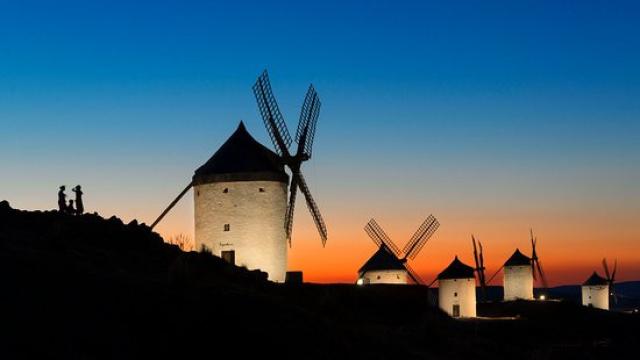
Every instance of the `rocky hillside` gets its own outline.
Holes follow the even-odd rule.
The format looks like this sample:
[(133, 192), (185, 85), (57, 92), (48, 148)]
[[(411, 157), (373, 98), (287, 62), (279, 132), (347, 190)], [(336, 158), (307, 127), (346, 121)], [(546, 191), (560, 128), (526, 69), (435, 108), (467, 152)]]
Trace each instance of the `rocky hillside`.
[(494, 303), (480, 306), (481, 313), (518, 319), (453, 321), (429, 304), (434, 300), (428, 288), (416, 286), (289, 285), (273, 284), (265, 280), (265, 273), (235, 267), (207, 253), (184, 253), (175, 246), (167, 244), (146, 226), (135, 222), (125, 224), (116, 218), (105, 219), (93, 214), (74, 216), (53, 212), (31, 212), (12, 209), (7, 202), (0, 202), (0, 270), (3, 274), (0, 308), (2, 312), (0, 346), (0, 358), (130, 359), (137, 358), (217, 358), (228, 352), (242, 359), (258, 352), (263, 356), (312, 359), (362, 358), (387, 359), (525, 358), (530, 359), (567, 358), (607, 358), (634, 349), (640, 337), (640, 322), (637, 316), (586, 309), (571, 303), (518, 302), (507, 304)]

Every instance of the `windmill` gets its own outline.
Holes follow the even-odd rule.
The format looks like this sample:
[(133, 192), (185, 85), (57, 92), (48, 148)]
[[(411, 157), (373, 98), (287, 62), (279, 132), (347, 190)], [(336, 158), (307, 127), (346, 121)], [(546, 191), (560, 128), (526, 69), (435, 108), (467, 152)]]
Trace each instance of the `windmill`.
[(478, 239), (478, 242), (472, 234), (473, 253), (475, 264), (475, 269), (474, 269), (477, 274), (479, 283), (481, 288), (483, 300), (486, 301), (486, 289), (485, 270), (483, 254), (483, 249), (482, 244)]
[[(260, 144), (247, 130), (242, 121), (233, 133), (204, 164), (196, 169), (190, 182), (150, 226), (154, 228), (193, 187), (194, 205), (194, 241), (197, 249), (205, 249), (233, 264), (238, 263), (250, 269), (259, 269), (267, 273), (270, 281), (282, 282), (286, 280), (287, 258), (287, 241), (291, 246), (291, 232), (296, 194), (298, 188), (302, 191), (325, 246), (327, 236), (326, 227), (301, 171), (301, 164), (311, 158), (313, 140), (320, 108), (320, 100), (314, 88), (310, 86), (304, 101), (296, 134), (297, 150), (293, 156), (288, 149), (292, 140), (274, 97), (266, 70), (258, 79), (253, 88), (261, 114), (277, 153)], [(290, 177), (285, 170), (285, 166), (289, 167), (292, 175), (290, 184)]]
[(603, 258), (602, 264), (605, 272), (606, 278), (608, 285), (608, 295), (612, 298), (613, 298), (614, 303), (618, 304), (617, 303), (617, 297), (614, 286), (616, 273), (617, 271), (617, 260), (614, 261), (614, 264), (612, 272), (609, 271), (609, 267), (606, 258)]
[(310, 159), (312, 154), (312, 148), (321, 102), (312, 84), (310, 85), (304, 100), (301, 111), (295, 138), (297, 145), (295, 153), (289, 151), (292, 141), (285, 121), (280, 111), (271, 87), (266, 69), (258, 78), (253, 87), (253, 91), (257, 101), (259, 110), (270, 138), (276, 151), (285, 165), (290, 169), (292, 176), (289, 188), (290, 192), (284, 225), (286, 230), (286, 234), (290, 247), (296, 197), (298, 189), (303, 193), (309, 210), (320, 235), (323, 246), (327, 243), (327, 230), (317, 205), (312, 196), (301, 170), (302, 163)]
[[(500, 271), (503, 271), (504, 295), (504, 300), (525, 299), (533, 299), (533, 289), (534, 281), (539, 278), (545, 293), (548, 288), (548, 283), (536, 250), (537, 238), (533, 236), (533, 231), (530, 229), (530, 238), (532, 249), (532, 256), (528, 257), (516, 249), (512, 256), (490, 277), (486, 284), (490, 283)], [(543, 294), (542, 299), (546, 296)]]
[(440, 225), (438, 221), (432, 214), (424, 221), (401, 251), (398, 247), (377, 223), (375, 219), (371, 219), (364, 228), (366, 232), (379, 249), (359, 270), (360, 279), (364, 279), (368, 275), (378, 277), (372, 282), (386, 283), (385, 279), (381, 278), (382, 273), (388, 274), (391, 272), (392, 276), (397, 276), (399, 281), (393, 281), (393, 283), (402, 283), (403, 280), (399, 273), (405, 272), (417, 284), (424, 283), (421, 279), (408, 263), (408, 260), (413, 260), (421, 250)]
[(532, 229), (530, 229), (530, 239), (532, 247), (532, 251), (531, 262), (532, 271), (534, 282), (538, 276), (543, 287), (543, 291), (546, 292), (548, 288), (548, 285), (546, 277), (544, 273), (538, 256), (536, 250), (537, 239), (534, 235)]
[(454, 318), (461, 317), (476, 317), (477, 313), (476, 306), (476, 282), (475, 275), (476, 269), (461, 262), (456, 255), (454, 260), (441, 272), (437, 275), (436, 279), (439, 283), (438, 288), (438, 306), (444, 311)]

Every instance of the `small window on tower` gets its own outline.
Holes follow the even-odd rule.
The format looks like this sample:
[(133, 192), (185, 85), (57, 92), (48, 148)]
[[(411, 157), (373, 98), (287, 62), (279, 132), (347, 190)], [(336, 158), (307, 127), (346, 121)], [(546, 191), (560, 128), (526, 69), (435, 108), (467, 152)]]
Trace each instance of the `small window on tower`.
[(377, 279), (379, 280), (381, 278), (378, 274)]
[(230, 224), (224, 224), (224, 229), (225, 233), (226, 231), (230, 231)]
[(259, 192), (265, 192), (265, 189), (263, 188), (259, 188)]
[(456, 292), (454, 292), (454, 297), (457, 297), (458, 295), (458, 293)]
[(228, 188), (224, 188), (223, 193), (228, 193)]

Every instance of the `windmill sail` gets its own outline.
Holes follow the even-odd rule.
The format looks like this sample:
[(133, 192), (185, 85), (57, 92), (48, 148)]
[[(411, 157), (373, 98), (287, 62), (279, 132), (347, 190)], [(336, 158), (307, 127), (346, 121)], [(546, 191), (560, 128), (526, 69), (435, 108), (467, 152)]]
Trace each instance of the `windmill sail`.
[(373, 218), (365, 225), (365, 231), (378, 247), (382, 246), (382, 244), (386, 245), (393, 253), (397, 257), (399, 257), (399, 249), (393, 241), (389, 237)]
[[(416, 284), (422, 285), (424, 282), (408, 263), (408, 257), (413, 259), (424, 245), (428, 239), (435, 231), (439, 224), (433, 215), (430, 215), (422, 224), (404, 248), (403, 252), (404, 256), (400, 258), (401, 252), (397, 246), (373, 218), (365, 225), (364, 230), (379, 248), (377, 254), (384, 249), (388, 253), (394, 257), (394, 263), (406, 270), (408, 277), (412, 279)], [(397, 267), (392, 268), (385, 270), (393, 270)]]
[(424, 282), (414, 269), (406, 262), (405, 261), (404, 265), (406, 269), (408, 274), (416, 284), (420, 285), (424, 284)]
[[(476, 244), (476, 238), (472, 235), (473, 252), (475, 264), (476, 266), (475, 270), (478, 276), (478, 280), (481, 288), (483, 300), (487, 301), (486, 300), (486, 287), (485, 276), (484, 269), (485, 271), (484, 263), (482, 245), (478, 240), (478, 246)], [(478, 247), (480, 251), (478, 252)]]
[(315, 133), (316, 124), (319, 116), (321, 102), (317, 93), (312, 85), (310, 85), (303, 104), (296, 134), (296, 141), (298, 144), (298, 153), (303, 154), (307, 159), (311, 158), (313, 141)]
[(272, 91), (267, 71), (265, 70), (259, 78), (253, 87), (254, 94), (256, 98), (260, 112), (273, 144), (279, 155), (284, 156), (289, 156), (288, 149), (292, 142), (292, 140), (285, 122)]
[(321, 237), (323, 246), (326, 244), (327, 238), (327, 233), (326, 226), (315, 201), (312, 196), (304, 178), (300, 172), (298, 175), (298, 183), (301, 191), (304, 195), (308, 208), (312, 216)]
[(291, 246), (291, 240), (293, 224), (293, 216), (294, 212), (298, 186), (298, 178), (297, 174), (293, 174), (290, 186), (290, 190), (289, 201), (285, 217), (285, 221), (286, 235), (289, 242), (289, 246)]
[(617, 260), (614, 261), (614, 265), (613, 272), (610, 273), (608, 264), (606, 258), (604, 258), (602, 262), (606, 277), (607, 282), (608, 284), (609, 292), (609, 296), (613, 298), (614, 303), (617, 303), (617, 296), (615, 292), (615, 288), (614, 284), (615, 280), (615, 276), (617, 271)]
[(531, 260), (532, 274), (535, 281), (539, 278), (544, 290), (548, 290), (548, 283), (538, 256), (536, 251), (537, 239), (534, 235), (532, 229), (530, 229), (530, 233), (531, 239), (530, 239), (532, 247), (532, 255)]
[(438, 220), (431, 214), (421, 225), (403, 249), (404, 255), (405, 258), (414, 259), (439, 226)]
[(275, 148), (283, 163), (289, 167), (292, 175), (289, 200), (284, 223), (287, 238), (291, 247), (291, 240), (295, 206), (298, 188), (303, 193), (309, 210), (320, 235), (323, 247), (325, 246), (328, 236), (325, 222), (302, 174), (301, 169), (302, 162), (309, 160), (311, 156), (314, 136), (320, 108), (320, 99), (314, 87), (310, 86), (304, 100), (296, 133), (297, 151), (292, 156), (288, 148), (293, 144), (285, 121), (280, 111), (271, 87), (266, 69), (258, 78), (253, 87), (253, 91), (257, 101), (259, 110), (268, 133)]

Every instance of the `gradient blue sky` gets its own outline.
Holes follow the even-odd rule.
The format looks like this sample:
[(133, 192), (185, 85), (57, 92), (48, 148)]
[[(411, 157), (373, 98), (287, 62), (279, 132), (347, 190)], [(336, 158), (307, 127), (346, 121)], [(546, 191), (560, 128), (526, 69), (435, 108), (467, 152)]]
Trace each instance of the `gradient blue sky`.
[[(348, 280), (374, 249), (360, 228), (373, 215), (403, 242), (431, 211), (444, 225), (415, 267), (424, 274), (435, 274), (456, 254), (468, 251), (468, 235), (478, 231), (488, 245), (494, 240), (496, 265), (517, 246), (525, 247), (529, 225), (536, 228), (557, 258), (548, 266), (562, 269), (566, 257), (587, 245), (590, 255), (557, 278), (576, 282), (605, 255), (626, 260), (628, 278), (640, 278), (640, 169), (640, 4), (634, 1), (475, 1), (436, 2), (370, 1), (276, 2), (122, 1), (0, 1), (0, 197), (21, 208), (53, 208), (58, 184), (84, 184), (88, 209), (149, 222), (189, 180), (191, 173), (215, 151), (242, 119), (257, 139), (269, 145), (250, 88), (261, 70), (268, 67), (278, 100), (292, 130), (295, 126), (306, 87), (313, 81), (323, 101), (313, 158), (303, 169), (329, 225), (331, 241), (319, 261), (343, 272), (324, 276), (321, 266), (307, 265), (305, 254), (320, 247), (303, 205), (299, 203), (296, 229), (300, 246), (291, 251), (291, 263), (319, 280)], [(189, 198), (158, 229), (164, 235), (193, 231)]]

